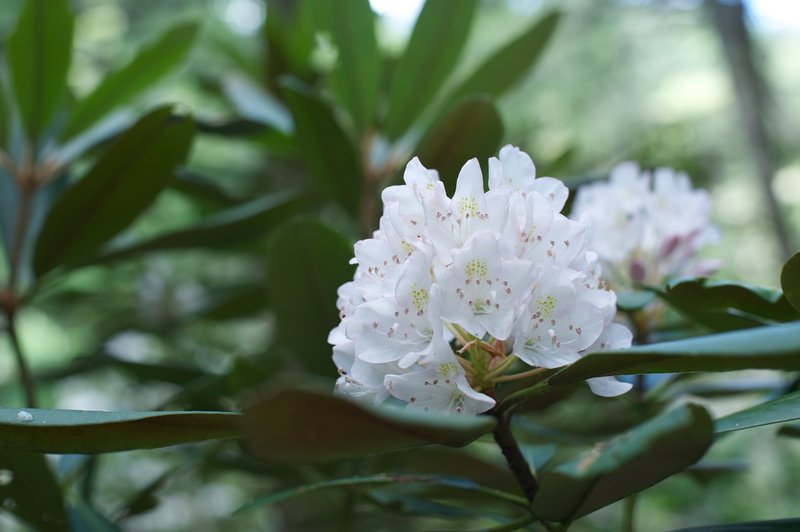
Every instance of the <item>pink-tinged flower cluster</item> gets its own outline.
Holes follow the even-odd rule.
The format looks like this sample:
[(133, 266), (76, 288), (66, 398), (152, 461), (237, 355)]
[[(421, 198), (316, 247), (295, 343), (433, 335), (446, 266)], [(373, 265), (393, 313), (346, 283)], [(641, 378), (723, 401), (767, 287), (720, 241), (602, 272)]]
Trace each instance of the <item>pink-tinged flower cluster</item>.
[(589, 217), (590, 221), (590, 249), (597, 253), (602, 264), (608, 281), (617, 288), (629, 287), (636, 283), (657, 285), (669, 278), (681, 275), (708, 275), (718, 268), (718, 261), (702, 261), (694, 258), (700, 248), (718, 240), (718, 232), (710, 223), (710, 198), (706, 191), (693, 188), (687, 175), (667, 168), (659, 168), (651, 173), (643, 171), (634, 163), (622, 163), (612, 170), (609, 180), (582, 187), (578, 192), (573, 209), (573, 216)]
[[(587, 222), (571, 220), (561, 214), (569, 190), (555, 178), (536, 178), (533, 160), (518, 149), (508, 145), (489, 161), (488, 192), (477, 159), (470, 160), (461, 169), (453, 196), (449, 197), (436, 171), (427, 169), (415, 157), (405, 168), (404, 185), (388, 187), (382, 194), (384, 210), (374, 237), (356, 243), (354, 263), (358, 264), (354, 279), (340, 287), (338, 303), (342, 322), (329, 335), (338, 372), (337, 391), (378, 405), (391, 397), (411, 408), (448, 413), (477, 414), (491, 409), (496, 401), (490, 396), (500, 369), (512, 368), (517, 359), (530, 367), (555, 368), (568, 364), (595, 350), (630, 347), (631, 333), (614, 322), (616, 297), (601, 282), (595, 253), (587, 251)], [(624, 393), (630, 386), (607, 377), (587, 381), (595, 393), (606, 396)], [(474, 351), (475, 343), (487, 351)]]

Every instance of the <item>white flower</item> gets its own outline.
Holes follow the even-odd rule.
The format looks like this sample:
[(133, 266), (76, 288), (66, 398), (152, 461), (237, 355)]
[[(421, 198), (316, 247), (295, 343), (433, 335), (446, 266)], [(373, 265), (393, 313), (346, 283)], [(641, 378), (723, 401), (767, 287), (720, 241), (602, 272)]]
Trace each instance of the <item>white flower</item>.
[(406, 402), (410, 409), (432, 410), (448, 414), (478, 414), (488, 410), (494, 406), (495, 402), (490, 396), (474, 391), (466, 379), (464, 371), (447, 342), (438, 341), (432, 356), (412, 372), (401, 374), (388, 374), (385, 378), (385, 386), (394, 397)]
[(655, 170), (652, 175), (641, 171), (635, 163), (623, 163), (612, 170), (609, 181), (596, 183), (580, 188), (571, 214), (590, 218), (591, 229), (590, 248), (597, 252), (614, 284), (624, 287), (635, 283), (662, 284), (667, 278), (683, 274), (710, 274), (718, 265), (693, 260), (699, 248), (718, 239), (717, 231), (710, 223), (710, 200), (706, 191), (693, 189), (687, 175), (664, 168)]
[(573, 362), (580, 358), (580, 353), (593, 345), (602, 333), (605, 326), (604, 311), (609, 302), (613, 308), (613, 301), (599, 302), (593, 296), (595, 292), (606, 292), (596, 289), (587, 288), (581, 284), (583, 277), (580, 272), (549, 266), (540, 277), (525, 312), (518, 321), (515, 336), (514, 353), (528, 364), (549, 368), (559, 367)]
[[(575, 222), (560, 214), (569, 191), (558, 179), (536, 178), (533, 160), (518, 149), (507, 145), (490, 163), (489, 190), (485, 192), (479, 162), (473, 158), (461, 168), (453, 198), (448, 197), (437, 173), (423, 167), (417, 158), (408, 163), (403, 185), (390, 187), (383, 191), (384, 212), (374, 236), (356, 243), (354, 263), (358, 266), (353, 280), (339, 288), (337, 304), (342, 322), (328, 335), (340, 376), (336, 388), (338, 392), (377, 405), (391, 398), (410, 408), (453, 414), (478, 414), (493, 408), (495, 386), (516, 376), (502, 374), (517, 359), (531, 366), (557, 369), (594, 350), (629, 347), (631, 334), (613, 322), (616, 298), (602, 283), (596, 253), (587, 252), (587, 218)], [(589, 382), (599, 395), (615, 395), (628, 389), (611, 377)]]
[(501, 255), (499, 243), (492, 232), (485, 231), (475, 235), (464, 248), (452, 252), (453, 264), (437, 275), (442, 291), (442, 319), (458, 324), (468, 332), (481, 339), (486, 333), (497, 339), (508, 339), (519, 306), (528, 295), (536, 277), (536, 270), (531, 262), (510, 258), (505, 258)]
[(438, 286), (433, 287), (427, 259), (422, 253), (416, 253), (406, 262), (397, 282), (394, 295), (367, 302), (356, 308), (355, 319), (350, 323), (351, 329), (347, 329), (347, 337), (355, 339), (355, 346), (361, 360), (371, 363), (398, 362), (401, 367), (407, 367), (416, 362), (419, 357), (431, 353), (433, 338), (441, 338), (442, 323), (439, 315)]

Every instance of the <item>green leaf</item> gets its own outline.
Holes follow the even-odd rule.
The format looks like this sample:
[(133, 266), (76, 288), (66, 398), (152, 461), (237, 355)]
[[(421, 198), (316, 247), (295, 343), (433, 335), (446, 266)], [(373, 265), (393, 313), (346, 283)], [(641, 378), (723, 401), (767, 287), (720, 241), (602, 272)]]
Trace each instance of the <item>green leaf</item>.
[(484, 162), (491, 156), (495, 155), (502, 139), (504, 130), (501, 118), (494, 104), (487, 99), (472, 99), (460, 103), (454, 106), (439, 120), (431, 127), (418, 144), (414, 152), (425, 166), (437, 170), (449, 193), (454, 193), (456, 180), (461, 167), (470, 159), (475, 157)]
[(216, 209), (233, 207), (242, 202), (237, 198), (230, 194), (212, 179), (196, 173), (185, 171), (179, 171), (171, 185), (172, 188), (189, 197), (205, 208), (212, 208)]
[(309, 463), (329, 461), (403, 449), (434, 443), (457, 447), (463, 446), (493, 429), (496, 420), (489, 416), (449, 416), (384, 407), (372, 407), (356, 403), (346, 398), (327, 393), (294, 389), (280, 391), (259, 401), (245, 410), (244, 424), (250, 449), (263, 460), (274, 463)]
[(326, 0), (306, 0), (310, 5), (318, 31), (326, 32), (337, 50), (337, 62), (330, 74), (329, 79), (332, 90), (341, 106), (349, 112), (358, 131), (364, 132), (371, 126), (374, 116), (379, 86), (381, 60), (375, 34), (375, 17), (367, 0), (349, 0), (345, 2), (333, 2)]
[(470, 480), (456, 477), (444, 477), (425, 475), (391, 475), (381, 474), (371, 476), (355, 477), (318, 482), (275, 492), (250, 502), (235, 511), (234, 515), (244, 512), (257, 507), (281, 502), (296, 497), (317, 491), (360, 486), (372, 486), (385, 484), (396, 485), (420, 484), (431, 486), (438, 486), (462, 490), (479, 492), (483, 495), (496, 498), (524, 508), (528, 507), (527, 501), (520, 496), (481, 486)]
[(795, 311), (781, 292), (727, 281), (716, 281), (701, 278), (697, 279), (682, 279), (668, 284), (665, 289), (650, 289), (671, 306), (692, 319), (716, 331), (723, 331), (754, 327), (779, 322), (791, 321), (800, 319), (800, 314)]
[(109, 249), (101, 254), (91, 258), (80, 264), (106, 264), (156, 251), (204, 248), (216, 248), (234, 245), (263, 236), (279, 223), (297, 212), (307, 209), (311, 203), (309, 197), (288, 190), (275, 193), (229, 209), (218, 212), (188, 227), (154, 237), (145, 241)]
[(58, 266), (83, 260), (92, 255), (99, 247), (124, 229), (155, 200), (158, 195), (173, 179), (175, 166), (184, 161), (190, 148), (193, 134), (193, 125), (190, 119), (172, 116), (172, 107), (166, 106), (149, 113), (123, 134), (104, 153), (87, 175), (67, 189), (56, 201), (49, 213), (37, 240), (34, 258), (34, 271), (40, 276)]
[(741, 473), (747, 470), (747, 463), (739, 460), (701, 460), (701, 461), (687, 468), (684, 473), (700, 484), (706, 485), (720, 479), (737, 473)]
[(224, 80), (223, 87), (226, 95), (241, 116), (251, 120), (268, 126), (283, 134), (288, 135), (292, 133), (293, 127), (292, 118), (284, 106), (271, 95), (248, 79), (242, 76), (233, 75), (228, 77)]
[[(195, 119), (195, 123), (197, 128), (198, 133), (201, 133), (223, 137), (254, 137), (275, 132), (272, 128), (260, 122), (245, 118), (232, 118), (234, 119), (206, 120)], [(290, 138), (285, 137), (288, 143)]]
[(656, 296), (651, 292), (635, 290), (617, 292), (617, 308), (622, 311), (627, 312), (633, 312), (641, 309), (648, 305)]
[(13, 502), (4, 503), (3, 507), (37, 530), (52, 531), (62, 531), (66, 525), (67, 518), (60, 489), (44, 455), (8, 449), (0, 447), (0, 476), (4, 476), (4, 481), (0, 483), (0, 500)]
[(796, 311), (800, 313), (800, 252), (797, 252), (786, 262), (782, 269), (781, 276), (781, 284), (782, 290), (786, 298)]
[(281, 0), (266, 0), (266, 7), (269, 14), (263, 27), (262, 33), (264, 38), (268, 55), (266, 67), (267, 81), (271, 83), (282, 75), (290, 73), (303, 79), (311, 78), (314, 74), (311, 65), (311, 56), (316, 44), (316, 31), (313, 12), (316, 6), (313, 1), (300, 0), (288, 3)]
[(295, 123), (295, 136), (299, 151), (305, 154), (304, 160), (320, 191), (340, 204), (352, 215), (358, 213), (360, 208), (362, 179), (360, 166), (355, 149), (325, 103), (302, 84), (293, 80), (285, 82), (285, 92)]
[(794, 532), (800, 529), (800, 518), (790, 518), (777, 520), (744, 522), (740, 523), (721, 524), (684, 528), (672, 532), (769, 532), (776, 531)]
[(266, 288), (263, 284), (251, 284), (238, 287), (212, 291), (209, 295), (207, 303), (194, 315), (199, 318), (209, 320), (227, 321), (255, 315), (264, 312), (268, 307), (268, 298)]
[(118, 522), (133, 516), (145, 513), (156, 508), (160, 502), (157, 496), (157, 492), (169, 481), (173, 479), (181, 470), (190, 466), (191, 462), (185, 462), (175, 467), (168, 469), (148, 483), (136, 492), (120, 506), (116, 513), (119, 517)]
[(717, 434), (739, 430), (800, 419), (800, 392), (794, 392), (750, 408), (726, 416), (715, 421), (714, 428)]
[(484, 61), (453, 93), (452, 99), (475, 94), (487, 94), (493, 97), (498, 97), (520, 80), (523, 76), (527, 75), (540, 58), (556, 29), (560, 18), (560, 12), (554, 11), (547, 14), (519, 36), (501, 48)]
[(65, 96), (67, 74), (71, 60), (74, 19), (67, 0), (26, 0), (15, 28), (8, 38), (5, 51), (12, 80), (12, 87), (29, 139), (35, 142), (49, 123)]
[(240, 436), (240, 414), (226, 412), (121, 412), (0, 408), (0, 447), (44, 453), (69, 454), (90, 454), (162, 447), (205, 440), (235, 438)]
[(141, 49), (129, 64), (104, 76), (99, 85), (85, 98), (79, 101), (73, 110), (62, 134), (62, 139), (69, 138), (91, 126), (113, 109), (129, 101), (182, 63), (191, 49), (199, 28), (196, 23), (182, 23), (169, 29), (154, 42)]
[(800, 370), (800, 321), (788, 324), (784, 324), (710, 335), (676, 341), (632, 347), (628, 349), (593, 353), (586, 356), (552, 376), (548, 383), (555, 385), (562, 385), (600, 376), (633, 374), (731, 371), (746, 369), (757, 369)]
[(283, 226), (276, 231), (268, 251), (269, 267), (268, 296), (276, 315), (278, 339), (292, 350), (293, 355), (309, 370), (318, 374), (334, 376), (335, 368), (331, 359), (331, 349), (327, 341), (328, 332), (340, 322), (335, 304), (338, 287), (353, 278), (353, 267), (348, 263), (353, 254), (353, 246), (340, 235), (321, 223), (310, 220), (301, 220)]
[(389, 107), (384, 133), (391, 139), (401, 136), (425, 109), (453, 69), (462, 51), (470, 30), (476, 6), (475, 0), (462, 0), (455, 2), (444, 0), (428, 0), (424, 5), (416, 23), (406, 49), (393, 72), (390, 92)]
[(540, 476), (540, 489), (533, 503), (534, 513), (544, 519), (564, 522), (589, 513), (651, 486), (697, 462), (712, 443), (712, 423), (708, 413), (701, 405), (684, 405), (656, 417), (609, 441), (597, 445), (591, 450), (574, 460), (544, 470)]

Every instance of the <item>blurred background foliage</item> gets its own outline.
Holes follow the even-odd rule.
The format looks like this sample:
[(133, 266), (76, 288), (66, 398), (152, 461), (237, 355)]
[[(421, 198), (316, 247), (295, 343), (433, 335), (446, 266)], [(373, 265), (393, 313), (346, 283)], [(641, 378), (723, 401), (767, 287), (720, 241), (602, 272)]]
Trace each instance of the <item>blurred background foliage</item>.
[[(725, 262), (720, 277), (773, 287), (800, 228), (800, 69), (800, 11), (788, 1), (749, 1), (752, 51), (762, 89), (760, 103), (775, 174), (770, 185), (779, 209), (766, 202), (752, 139), (736, 105), (739, 99), (710, 2), (688, 0), (506, 1), (430, 2), (414, 31), (419, 2), (389, 1), (357, 2), (263, 0), (75, 0), (71, 63), (65, 75), (68, 89), (48, 126), (7, 111), (1, 140), (13, 157), (23, 160), (25, 140), (37, 132), (37, 155), (57, 167), (53, 182), (37, 191), (41, 212), (27, 232), (17, 277), (26, 301), (16, 320), (43, 406), (94, 410), (237, 409), (250, 389), (284, 371), (306, 371), (331, 382), (335, 376), (325, 336), (335, 322), (334, 289), (351, 276), (352, 242), (377, 228), (380, 189), (398, 180), (407, 159), (416, 154), (452, 187), (460, 164), (476, 155), (484, 162), (505, 141), (533, 154), (540, 174), (562, 178), (572, 187), (604, 176), (619, 161), (634, 159), (646, 167), (669, 166), (687, 171), (696, 184), (710, 189), (723, 242), (707, 254)], [(51, 460), (90, 516), (104, 515), (128, 530), (312, 529), (335, 518), (347, 527), (341, 508), (359, 509), (358, 526), (375, 530), (404, 530), (421, 499), (378, 491), (357, 502), (350, 491), (320, 493), (302, 501), (230, 518), (232, 510), (271, 487), (357, 473), (362, 465), (346, 462), (324, 468), (267, 469), (231, 444), (208, 444), (151, 452), (139, 451), (95, 457), (66, 456)], [(676, 475), (639, 498), (640, 525), (652, 530), (703, 523), (784, 517), (796, 512), (800, 451), (792, 438), (773, 438), (769, 427), (725, 437), (694, 475)], [(43, 221), (49, 204), (77, 176), (92, 175), (120, 137), (144, 114), (193, 127), (191, 152), (179, 169), (151, 187), (153, 196), (104, 235), (89, 236), (85, 248), (52, 253), (62, 219)], [(727, 398), (716, 377), (701, 378), (688, 393), (704, 398), (717, 415), (737, 410), (786, 382), (770, 372), (750, 372), (737, 379), (753, 393)], [(562, 420), (565, 440), (582, 449), (617, 429), (588, 426), (579, 438), (574, 434), (592, 403), (579, 397), (542, 420)], [(0, 203), (5, 260), (0, 265), (3, 280), (13, 270), (11, 229), (19, 204), (8, 173), (3, 173)], [(0, 344), (0, 404), (22, 404), (10, 345)], [(575, 530), (611, 530), (620, 527), (621, 502), (576, 523)], [(6, 0), (0, 9), (0, 35), (11, 35), (23, 2)], [(114, 155), (147, 174), (147, 158), (135, 150)], [(640, 416), (628, 398), (611, 401), (621, 417)], [(6, 105), (15, 87), (6, 74), (1, 80)], [(13, 530), (19, 524), (0, 512), (0, 526)], [(438, 457), (430, 459), (457, 465), (466, 455)], [(787, 229), (784, 242), (775, 231), (776, 216)], [(79, 223), (86, 209), (66, 206)], [(396, 463), (414, 463), (413, 455), (398, 453)], [(184, 160), (175, 146), (175, 163)]]

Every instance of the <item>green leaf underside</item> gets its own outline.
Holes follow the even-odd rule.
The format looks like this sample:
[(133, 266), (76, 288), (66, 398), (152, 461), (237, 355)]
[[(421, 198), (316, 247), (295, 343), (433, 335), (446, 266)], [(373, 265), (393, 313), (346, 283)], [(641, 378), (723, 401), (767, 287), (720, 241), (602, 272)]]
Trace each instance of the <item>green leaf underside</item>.
[(192, 141), (193, 127), (191, 120), (172, 116), (172, 107), (166, 106), (149, 113), (119, 137), (116, 141), (101, 157), (87, 175), (74, 184), (58, 198), (49, 213), (36, 243), (34, 269), (39, 276), (62, 264), (79, 262), (92, 255), (99, 247), (124, 229), (156, 199), (157, 195), (173, 180), (175, 167), (185, 159)]
[(495, 420), (488, 416), (449, 416), (384, 407), (372, 407), (361, 405), (342, 397), (324, 393), (294, 389), (281, 391), (264, 399), (245, 410), (245, 429), (250, 449), (265, 461), (308, 463), (329, 461), (415, 447), (433, 443), (456, 447), (464, 446), (494, 428)]
[(350, 0), (343, 2), (332, 2), (328, 0), (305, 0), (311, 4), (315, 23), (318, 29), (328, 34), (337, 51), (337, 62), (330, 74), (329, 79), (332, 90), (342, 107), (349, 112), (358, 131), (365, 131), (372, 123), (374, 116), (380, 79), (380, 66), (381, 60), (374, 29), (375, 17), (367, 0)]
[(266, 126), (283, 135), (291, 135), (294, 126), (288, 112), (282, 104), (264, 89), (245, 77), (235, 75), (227, 78), (222, 86), (226, 95), (240, 115), (259, 124)]
[(60, 454), (90, 454), (162, 447), (205, 440), (235, 438), (241, 436), (240, 425), (242, 415), (228, 412), (119, 412), (1, 408), (0, 413), (0, 447), (18, 450)]
[(502, 139), (504, 129), (500, 115), (493, 103), (485, 99), (474, 99), (464, 101), (454, 106), (440, 119), (433, 125), (418, 144), (415, 152), (424, 166), (437, 170), (449, 194), (455, 192), (455, 184), (460, 170), (467, 160), (477, 156), (479, 161), (484, 161), (495, 155)]
[(645, 307), (655, 298), (655, 293), (636, 290), (630, 290), (628, 291), (617, 292), (617, 306), (618, 310), (626, 312), (631, 312), (639, 310)]
[(330, 352), (327, 336), (340, 320), (335, 305), (337, 290), (341, 285), (353, 278), (353, 266), (348, 263), (354, 248), (348, 241), (327, 226), (314, 220), (300, 220), (280, 227), (275, 233), (268, 250), (270, 278), (274, 281), (268, 284), (268, 297), (277, 317), (277, 335), (282, 344), (290, 348), (295, 358), (310, 372), (327, 376), (334, 374), (334, 366), (330, 356), (319, 355)]
[(63, 139), (69, 138), (91, 126), (116, 107), (125, 103), (169, 73), (184, 60), (191, 49), (199, 27), (194, 23), (182, 23), (168, 30), (155, 41), (149, 44), (140, 51), (128, 65), (105, 75), (99, 85), (88, 95), (77, 103), (62, 134)]
[(74, 20), (67, 0), (27, 0), (23, 5), (16, 27), (7, 40), (5, 51), (11, 76), (11, 84), (29, 139), (36, 140), (46, 128), (61, 103), (66, 92), (66, 80), (71, 58)]
[(533, 505), (534, 513), (544, 519), (564, 522), (589, 513), (651, 486), (697, 462), (703, 455), (712, 442), (712, 421), (707, 411), (699, 405), (692, 404), (681, 406), (658, 416), (607, 442), (599, 444), (579, 458), (544, 470), (540, 476), (540, 488)]
[(278, 503), (299, 496), (321, 490), (349, 487), (364, 486), (371, 486), (385, 484), (418, 484), (452, 488), (462, 490), (474, 491), (503, 500), (523, 508), (527, 508), (527, 501), (522, 497), (499, 490), (482, 486), (468, 479), (425, 475), (389, 475), (381, 474), (372, 476), (356, 477), (319, 482), (279, 491), (270, 494), (252, 501), (236, 510), (235, 515), (260, 506)]
[(732, 414), (716, 420), (714, 424), (715, 433), (723, 433), (777, 423), (792, 421), (800, 419), (800, 391), (798, 391)]
[(800, 370), (800, 322), (791, 323), (716, 334), (676, 341), (639, 346), (624, 350), (610, 351), (589, 354), (551, 377), (549, 383), (555, 385), (569, 384), (597, 376), (681, 372), (712, 372), (748, 369), (771, 369), (793, 371)]
[(168, 233), (162, 234), (145, 241), (111, 249), (81, 264), (106, 264), (156, 251), (203, 248), (214, 248), (233, 245), (262, 236), (279, 223), (299, 211), (311, 206), (310, 198), (295, 191), (281, 191), (210, 215), (194, 225)]
[(800, 313), (800, 252), (797, 252), (786, 262), (782, 269), (781, 276), (781, 286), (786, 298), (796, 311)]
[(781, 292), (728, 281), (713, 281), (702, 278), (679, 280), (668, 285), (665, 290), (654, 289), (655, 293), (673, 307), (702, 324), (714, 330), (721, 331), (732, 330), (800, 319), (800, 315), (789, 303)]
[(336, 121), (330, 108), (307, 87), (295, 80), (287, 80), (285, 84), (286, 97), (295, 123), (295, 140), (301, 152), (314, 155), (305, 159), (308, 169), (322, 193), (338, 202), (350, 213), (354, 215), (359, 211), (361, 198), (361, 171), (356, 152), (344, 131)]
[(556, 30), (561, 14), (557, 12), (550, 12), (543, 17), (519, 36), (492, 54), (454, 91), (452, 98), (476, 94), (486, 94), (496, 98), (513, 86), (535, 66)]
[(467, 39), (474, 15), (476, 4), (475, 0), (461, 0), (454, 2), (447, 0), (428, 0), (424, 5), (415, 25), (405, 52), (399, 60), (393, 73), (389, 101), (389, 111), (386, 119), (385, 134), (392, 139), (401, 136), (427, 106), (455, 66)]
[(54, 531), (64, 530), (67, 520), (60, 489), (44, 455), (35, 453), (0, 448), (0, 469), (7, 471), (12, 475), (8, 483), (0, 484), (0, 501), (13, 500), (13, 507), (6, 504), (5, 508), (37, 530)]

